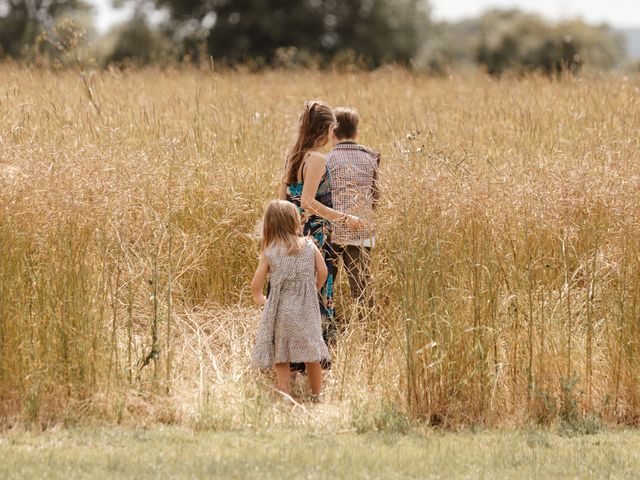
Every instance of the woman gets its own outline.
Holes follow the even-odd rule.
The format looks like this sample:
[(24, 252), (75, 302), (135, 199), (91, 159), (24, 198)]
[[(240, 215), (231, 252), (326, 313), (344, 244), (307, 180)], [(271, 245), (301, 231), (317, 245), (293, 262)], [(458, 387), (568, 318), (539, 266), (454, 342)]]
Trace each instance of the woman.
[[(298, 206), (303, 221), (303, 235), (312, 237), (322, 254), (328, 269), (328, 277), (319, 294), (319, 298), (323, 327), (323, 335), (327, 344), (334, 344), (337, 332), (334, 320), (333, 291), (334, 266), (330, 260), (329, 247), (331, 223), (342, 222), (350, 229), (357, 230), (362, 226), (359, 218), (336, 211), (332, 207), (330, 176), (327, 169), (325, 156), (319, 150), (329, 142), (331, 133), (336, 125), (336, 119), (331, 108), (318, 101), (305, 102), (304, 110), (300, 118), (297, 139), (287, 156), (282, 183), (279, 194), (280, 199), (287, 200)], [(303, 370), (305, 365), (292, 364), (292, 368)]]

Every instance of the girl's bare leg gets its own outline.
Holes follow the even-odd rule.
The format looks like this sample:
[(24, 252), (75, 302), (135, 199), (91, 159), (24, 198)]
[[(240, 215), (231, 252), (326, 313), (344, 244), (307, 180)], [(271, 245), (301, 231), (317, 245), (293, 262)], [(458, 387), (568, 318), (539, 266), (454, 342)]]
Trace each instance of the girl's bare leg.
[(308, 376), (311, 392), (315, 395), (320, 394), (322, 389), (322, 370), (321, 366), (319, 362), (308, 362), (310, 363), (305, 363), (305, 365)]
[(275, 367), (276, 371), (277, 381), (278, 388), (284, 393), (289, 394), (289, 385), (291, 376), (290, 369), (290, 365), (287, 361), (286, 363), (277, 363)]

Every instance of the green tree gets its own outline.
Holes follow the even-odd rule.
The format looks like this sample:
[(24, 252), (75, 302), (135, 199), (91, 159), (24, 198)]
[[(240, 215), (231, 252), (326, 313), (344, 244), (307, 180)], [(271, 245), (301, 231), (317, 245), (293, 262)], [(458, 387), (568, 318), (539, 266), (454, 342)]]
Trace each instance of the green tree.
[(79, 12), (86, 12), (88, 7), (83, 0), (0, 0), (0, 58), (4, 56), (19, 58), (25, 53), (25, 48), (34, 44), (39, 36), (54, 29), (58, 20), (65, 15), (75, 15)]
[(602, 69), (609, 69), (621, 64), (625, 57), (623, 39), (605, 25), (594, 26), (578, 21), (551, 23), (536, 15), (528, 14), (515, 10), (493, 10), (479, 17), (455, 23), (441, 23), (434, 25), (433, 34), (423, 46), (418, 57), (418, 64), (431, 70), (441, 70), (448, 65), (464, 63), (480, 63), (490, 74), (499, 75), (508, 70), (538, 70), (549, 74), (568, 68), (574, 70), (587, 66)]
[(168, 9), (171, 18), (170, 27), (175, 40), (196, 45), (199, 38), (206, 43), (208, 53), (215, 58), (224, 59), (232, 63), (255, 59), (271, 63), (276, 59), (280, 50), (293, 47), (302, 54), (329, 60), (340, 52), (351, 51), (373, 66), (392, 61), (408, 62), (415, 54), (422, 40), (422, 35), (429, 25), (428, 5), (425, 0), (229, 0), (155, 0), (158, 7)]
[(477, 62), (486, 66), (488, 73), (498, 75), (509, 69), (516, 68), (530, 70), (541, 70), (548, 75), (566, 69), (574, 71), (585, 65), (606, 69), (611, 68), (625, 58), (623, 40), (605, 25), (597, 26), (588, 25), (581, 21), (576, 21), (552, 24), (535, 15), (527, 14), (516, 11), (495, 11), (489, 13), (480, 19), (482, 32), (476, 54)]
[(118, 25), (109, 31), (99, 42), (98, 55), (100, 63), (104, 65), (115, 64), (123, 64), (142, 65), (161, 62), (170, 58), (172, 52), (167, 38), (162, 32), (149, 26), (145, 18), (137, 12), (131, 21)]

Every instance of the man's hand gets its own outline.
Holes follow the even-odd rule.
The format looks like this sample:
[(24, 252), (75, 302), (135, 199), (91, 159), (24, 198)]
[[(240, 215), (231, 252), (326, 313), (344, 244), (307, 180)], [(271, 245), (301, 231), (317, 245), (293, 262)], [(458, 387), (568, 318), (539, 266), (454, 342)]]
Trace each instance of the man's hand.
[(347, 215), (345, 222), (346, 225), (350, 230), (355, 231), (359, 230), (364, 227), (364, 223), (359, 217), (352, 215)]

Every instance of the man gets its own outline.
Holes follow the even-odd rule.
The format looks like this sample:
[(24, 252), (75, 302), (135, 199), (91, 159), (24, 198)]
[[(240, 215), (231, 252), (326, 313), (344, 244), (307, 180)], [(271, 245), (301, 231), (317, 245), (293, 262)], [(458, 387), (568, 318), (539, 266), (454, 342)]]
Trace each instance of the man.
[(364, 220), (364, 226), (356, 231), (349, 230), (345, 225), (339, 222), (333, 226), (331, 243), (335, 262), (341, 257), (349, 280), (351, 297), (357, 300), (360, 306), (369, 309), (373, 306), (373, 299), (369, 287), (369, 269), (371, 249), (375, 246), (375, 235), (373, 227), (373, 213), (379, 197), (378, 176), (380, 154), (369, 149), (358, 143), (358, 134), (359, 114), (354, 108), (336, 108), (334, 112), (337, 122), (332, 138), (333, 149), (326, 157), (327, 165), (331, 178), (331, 190), (334, 209), (346, 214), (355, 215)]

